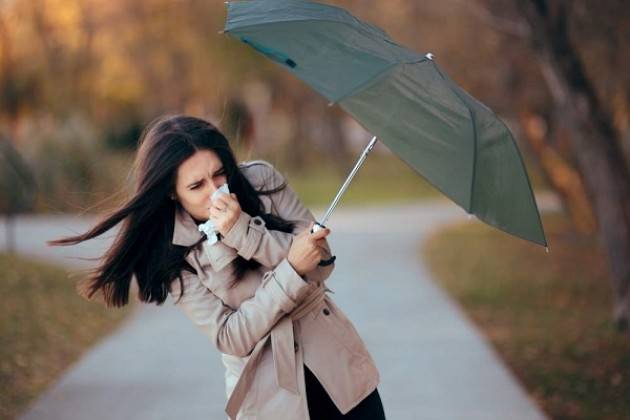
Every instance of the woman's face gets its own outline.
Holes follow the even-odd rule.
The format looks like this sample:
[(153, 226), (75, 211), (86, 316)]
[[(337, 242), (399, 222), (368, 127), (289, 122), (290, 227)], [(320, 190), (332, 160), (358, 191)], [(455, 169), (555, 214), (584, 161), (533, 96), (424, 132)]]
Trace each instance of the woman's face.
[(217, 189), (227, 182), (227, 177), (221, 161), (217, 154), (210, 150), (198, 150), (190, 157), (179, 165), (177, 170), (176, 181), (176, 198), (190, 215), (198, 222), (205, 222), (209, 217), (210, 198)]

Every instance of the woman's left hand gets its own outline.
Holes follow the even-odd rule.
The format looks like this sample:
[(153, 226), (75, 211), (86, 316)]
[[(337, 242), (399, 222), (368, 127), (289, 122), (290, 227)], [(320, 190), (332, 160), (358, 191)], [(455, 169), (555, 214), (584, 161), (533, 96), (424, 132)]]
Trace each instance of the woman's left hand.
[(234, 193), (227, 194), (221, 193), (217, 197), (211, 204), (210, 211), (210, 218), (223, 237), (226, 235), (239, 218), (241, 212), (241, 208), (237, 198)]

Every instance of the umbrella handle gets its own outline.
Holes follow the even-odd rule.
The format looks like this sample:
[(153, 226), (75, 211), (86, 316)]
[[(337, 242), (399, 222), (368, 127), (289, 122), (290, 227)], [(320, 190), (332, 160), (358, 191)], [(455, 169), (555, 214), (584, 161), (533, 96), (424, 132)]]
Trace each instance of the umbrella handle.
[[(346, 190), (351, 181), (365, 160), (370, 151), (372, 150), (378, 138), (374, 136), (364, 150), (361, 156), (350, 173), (325, 214), (323, 218), (324, 223), (327, 220), (338, 203), (342, 195)], [(335, 260), (337, 256), (331, 256), (331, 258), (324, 260), (320, 260), (318, 266), (326, 266), (332, 264)], [(316, 221), (309, 233), (313, 233), (326, 227), (317, 221)]]
[[(320, 266), (327, 266), (331, 264), (336, 260), (336, 256), (331, 256), (331, 258), (325, 260), (321, 260), (318, 264)], [(315, 222), (309, 233), (313, 233), (325, 228), (327, 228), (324, 226), (317, 222)]]

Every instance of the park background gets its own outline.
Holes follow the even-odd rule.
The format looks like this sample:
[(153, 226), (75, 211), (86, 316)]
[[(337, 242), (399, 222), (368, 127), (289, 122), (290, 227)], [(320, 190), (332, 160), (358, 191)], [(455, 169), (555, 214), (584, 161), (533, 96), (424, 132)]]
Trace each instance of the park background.
[[(16, 252), (13, 225), (18, 214), (98, 214), (123, 201), (131, 186), (129, 170), (143, 125), (162, 113), (185, 113), (209, 119), (227, 134), (239, 160), (266, 159), (278, 167), (308, 206), (326, 207), (372, 136), (336, 106), (331, 107), (310, 88), (261, 55), (218, 32), (226, 19), (224, 2), (188, 0), (15, 0), (0, 2), (0, 204), (4, 215), (4, 242), (0, 259), (0, 418), (13, 418), (75, 360), (127, 317), (131, 307), (113, 311), (77, 297), (67, 269)], [(559, 211), (542, 214), (550, 252), (475, 221), (442, 229), (416, 254), (428, 264), (441, 286), (457, 299), (547, 414), (558, 419), (623, 419), (630, 410), (630, 339), (627, 332), (630, 313), (630, 194), (630, 88), (630, 7), (621, 1), (507, 1), (481, 0), (407, 1), (349, 0), (329, 1), (386, 30), (395, 40), (419, 52), (430, 52), (455, 81), (495, 111), (506, 122), (515, 135), (536, 194), (552, 194), (562, 203)], [(442, 195), (380, 144), (376, 146), (339, 205), (344, 206), (440, 199)]]

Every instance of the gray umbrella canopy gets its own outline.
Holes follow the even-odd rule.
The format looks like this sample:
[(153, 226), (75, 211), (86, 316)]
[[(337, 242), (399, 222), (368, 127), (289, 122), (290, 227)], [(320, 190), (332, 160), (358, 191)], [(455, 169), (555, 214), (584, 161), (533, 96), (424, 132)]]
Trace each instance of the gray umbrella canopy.
[(509, 129), (491, 110), (452, 81), (429, 54), (420, 54), (396, 43), (382, 29), (358, 19), (342, 8), (319, 3), (299, 0), (249, 0), (226, 3), (228, 12), (224, 33), (245, 43), (279, 64), (329, 100), (331, 104), (337, 104), (356, 119), (362, 126), (381, 140), (401, 159), (459, 206), (488, 224), (508, 233), (547, 247), (539, 213), (521, 155)]

